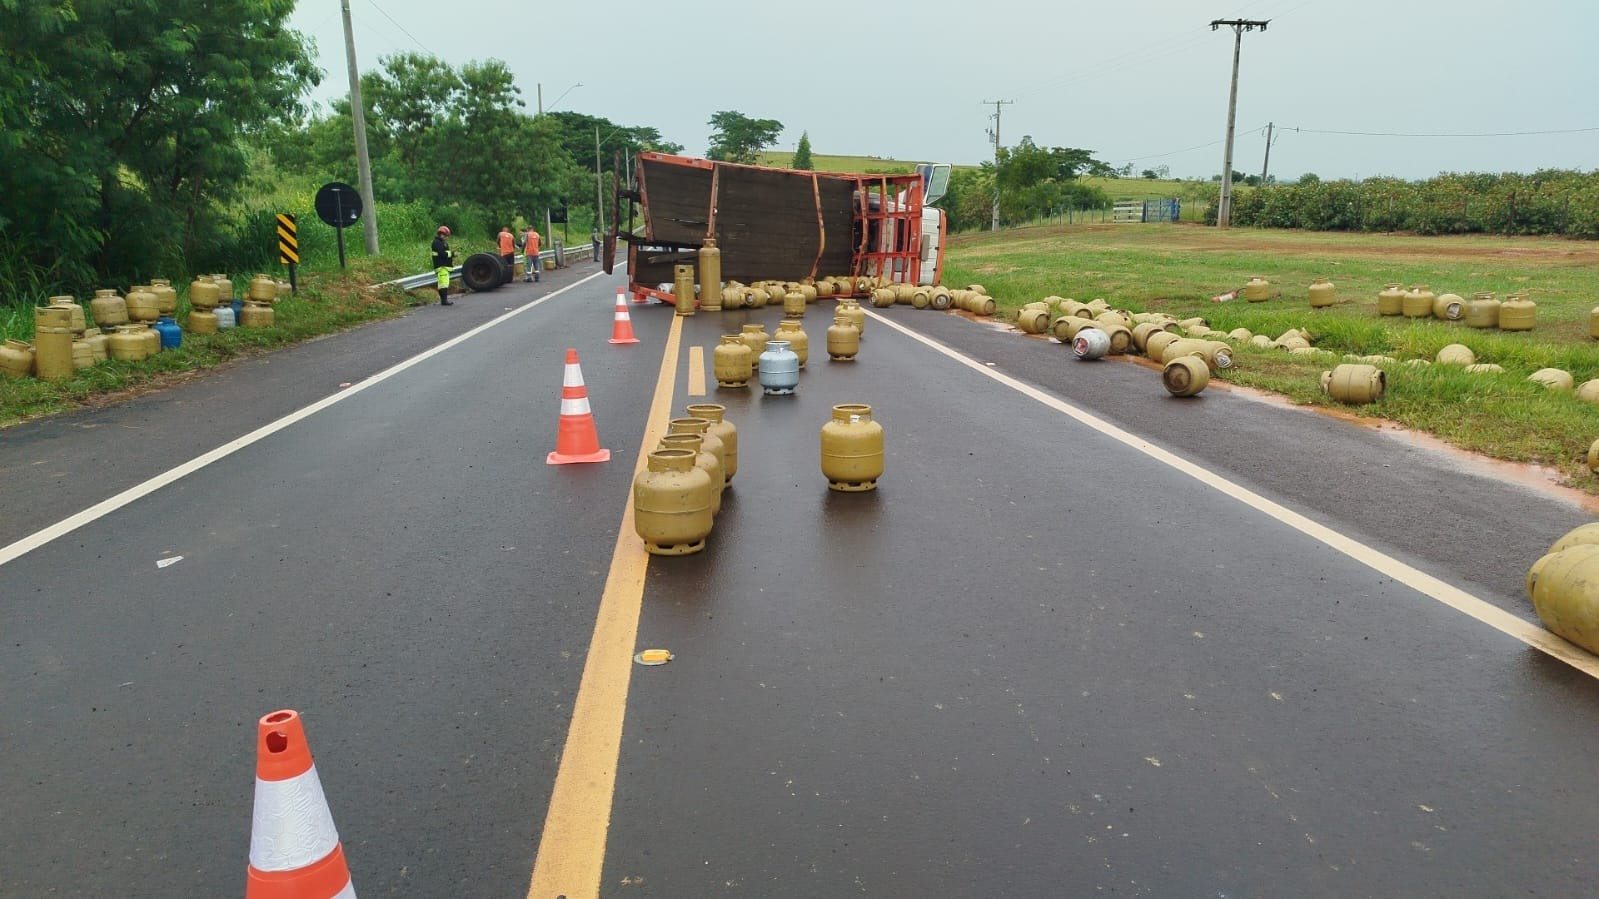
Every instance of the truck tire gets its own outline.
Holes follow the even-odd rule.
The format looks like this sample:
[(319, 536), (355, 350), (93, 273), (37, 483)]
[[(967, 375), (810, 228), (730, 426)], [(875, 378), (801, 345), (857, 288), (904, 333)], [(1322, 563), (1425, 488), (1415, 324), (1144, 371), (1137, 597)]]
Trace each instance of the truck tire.
[(462, 266), (462, 280), (468, 288), (476, 292), (491, 290), (506, 282), (507, 278), (503, 261), (500, 257), (487, 253), (478, 253), (468, 257)]

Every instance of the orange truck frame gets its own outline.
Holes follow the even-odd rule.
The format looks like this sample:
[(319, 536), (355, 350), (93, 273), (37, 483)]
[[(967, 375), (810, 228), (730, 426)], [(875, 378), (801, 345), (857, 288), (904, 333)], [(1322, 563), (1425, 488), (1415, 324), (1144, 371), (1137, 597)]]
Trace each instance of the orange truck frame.
[[(916, 174), (846, 174), (771, 168), (642, 151), (635, 158), (636, 189), (614, 189), (610, 226), (605, 236), (604, 271), (613, 272), (617, 241), (626, 242), (630, 288), (634, 296), (675, 301), (669, 290), (676, 264), (698, 264), (698, 251), (708, 237), (717, 240), (723, 279), (745, 283), (761, 280), (800, 281), (833, 275), (886, 276), (892, 281), (915, 284), (937, 284), (942, 272), (946, 217), (940, 209), (927, 205), (942, 196), (950, 174), (948, 164), (922, 165)], [(628, 201), (627, 230), (619, 228), (621, 200)], [(635, 210), (642, 214), (642, 230), (633, 228)]]

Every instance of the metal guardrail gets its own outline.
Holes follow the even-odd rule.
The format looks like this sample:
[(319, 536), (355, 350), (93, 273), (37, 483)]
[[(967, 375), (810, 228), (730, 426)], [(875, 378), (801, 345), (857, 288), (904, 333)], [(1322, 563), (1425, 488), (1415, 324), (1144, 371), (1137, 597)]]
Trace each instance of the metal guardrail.
[[(436, 271), (430, 271), (386, 282), (381, 286), (395, 286), (408, 291), (436, 285)], [(569, 258), (581, 258), (585, 255), (592, 256), (593, 248), (591, 243), (584, 243), (571, 247), (563, 247), (563, 255)], [(557, 259), (554, 249), (540, 251), (539, 258), (541, 267), (545, 261)], [(455, 266), (449, 271), (452, 281), (460, 278), (462, 266)], [(516, 258), (525, 264), (526, 259), (525, 255), (520, 255)]]

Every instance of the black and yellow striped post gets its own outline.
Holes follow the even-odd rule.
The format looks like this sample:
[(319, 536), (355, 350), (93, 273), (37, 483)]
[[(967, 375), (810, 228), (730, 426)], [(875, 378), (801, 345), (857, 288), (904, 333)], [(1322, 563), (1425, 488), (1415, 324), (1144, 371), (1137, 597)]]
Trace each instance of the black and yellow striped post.
[(292, 291), (297, 293), (296, 272), (299, 259), (299, 250), (296, 219), (293, 214), (279, 213), (276, 217), (280, 263), (287, 265), (289, 269), (289, 279)]

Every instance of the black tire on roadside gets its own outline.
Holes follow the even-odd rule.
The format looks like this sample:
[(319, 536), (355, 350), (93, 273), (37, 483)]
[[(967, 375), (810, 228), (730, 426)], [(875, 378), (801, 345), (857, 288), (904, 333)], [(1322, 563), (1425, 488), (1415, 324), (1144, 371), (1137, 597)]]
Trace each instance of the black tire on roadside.
[(462, 267), (462, 280), (467, 287), (476, 292), (491, 290), (506, 282), (507, 277), (503, 260), (496, 255), (485, 253), (477, 253), (467, 258)]

